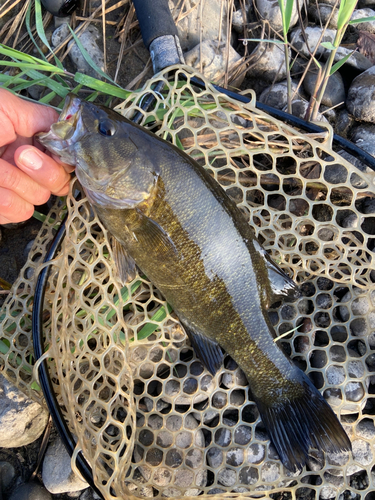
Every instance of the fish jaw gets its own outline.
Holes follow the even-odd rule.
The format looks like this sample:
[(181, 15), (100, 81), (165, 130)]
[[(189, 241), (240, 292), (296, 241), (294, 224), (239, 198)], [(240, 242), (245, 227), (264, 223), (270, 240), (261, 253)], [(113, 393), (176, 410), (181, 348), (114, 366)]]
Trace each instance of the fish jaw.
[(44, 133), (40, 133), (36, 135), (37, 140), (47, 149), (59, 157), (63, 162), (70, 164), (75, 165), (76, 161), (75, 146), (86, 133), (82, 118), (82, 102), (73, 94), (68, 94), (62, 111), (57, 122), (53, 124), (48, 132)]

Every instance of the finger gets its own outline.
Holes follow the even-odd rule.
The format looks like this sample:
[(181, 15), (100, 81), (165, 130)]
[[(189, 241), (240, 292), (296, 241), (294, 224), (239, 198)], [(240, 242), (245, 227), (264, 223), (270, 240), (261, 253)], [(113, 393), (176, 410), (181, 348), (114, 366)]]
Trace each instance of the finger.
[[(1, 224), (12, 222), (21, 222), (28, 219), (32, 216), (34, 212), (34, 208), (33, 204), (29, 203), (23, 199), (14, 192), (4, 188), (0, 187), (0, 221)], [(5, 222), (1, 222), (3, 220)]]
[(56, 122), (58, 118), (58, 113), (53, 109), (49, 107), (29, 102), (18, 97), (9, 92), (4, 89), (0, 89), (0, 107), (1, 145), (8, 144), (16, 139), (16, 135), (20, 135), (26, 137), (33, 137), (37, 132), (47, 131), (52, 123)]
[(66, 186), (66, 185), (70, 180), (70, 176), (61, 165), (57, 163), (49, 156), (32, 146), (21, 146), (16, 150), (14, 158), (17, 166), (39, 184), (50, 191), (54, 194), (60, 193)]
[(40, 205), (46, 203), (50, 197), (51, 191), (39, 184), (28, 175), (15, 166), (8, 163), (1, 159), (0, 160), (0, 187), (7, 189), (12, 191), (27, 202), (36, 205)]
[(75, 166), (73, 165), (68, 164), (62, 161), (61, 160), (57, 155), (53, 154), (52, 153), (52, 158), (59, 164), (63, 166), (64, 170), (69, 173), (73, 172), (75, 170)]

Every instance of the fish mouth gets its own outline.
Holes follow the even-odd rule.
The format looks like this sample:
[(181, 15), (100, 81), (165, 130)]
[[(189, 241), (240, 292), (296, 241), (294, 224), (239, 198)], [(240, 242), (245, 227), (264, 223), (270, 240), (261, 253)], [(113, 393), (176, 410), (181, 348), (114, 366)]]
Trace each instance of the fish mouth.
[(48, 132), (36, 134), (38, 141), (49, 150), (61, 157), (63, 156), (63, 151), (68, 149), (73, 144), (78, 141), (83, 134), (84, 130), (82, 119), (82, 104), (80, 99), (73, 94), (68, 94), (65, 101), (64, 106), (57, 122), (53, 124)]

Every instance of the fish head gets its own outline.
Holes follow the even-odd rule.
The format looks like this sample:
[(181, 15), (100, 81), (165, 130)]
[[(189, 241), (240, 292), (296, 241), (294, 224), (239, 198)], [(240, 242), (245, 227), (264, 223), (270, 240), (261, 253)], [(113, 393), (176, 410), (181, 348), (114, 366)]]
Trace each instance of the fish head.
[(90, 202), (104, 208), (133, 208), (149, 198), (156, 184), (159, 173), (158, 169), (149, 158), (146, 162), (147, 141), (134, 124), (111, 109), (82, 100), (70, 93), (66, 99), (64, 107), (57, 122), (52, 124), (49, 132), (38, 134), (37, 138), (39, 142), (63, 161), (76, 167), (76, 174)]

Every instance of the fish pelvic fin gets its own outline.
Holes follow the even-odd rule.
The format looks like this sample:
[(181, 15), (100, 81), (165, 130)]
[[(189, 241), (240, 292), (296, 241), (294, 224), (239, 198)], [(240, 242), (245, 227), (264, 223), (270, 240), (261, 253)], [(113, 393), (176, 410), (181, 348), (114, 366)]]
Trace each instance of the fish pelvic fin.
[(301, 371), (304, 392), (299, 398), (282, 402), (277, 401), (273, 404), (268, 405), (261, 401), (256, 401), (263, 422), (283, 464), (287, 469), (293, 472), (300, 472), (306, 464), (309, 458), (309, 450), (314, 447), (327, 453), (350, 452), (352, 448), (351, 443), (339, 420), (329, 405), (305, 374)]
[(129, 255), (122, 244), (117, 240), (113, 236), (111, 239), (111, 245), (117, 273), (117, 277), (120, 282), (123, 286), (130, 282), (134, 280), (136, 276), (137, 270), (135, 262)]

